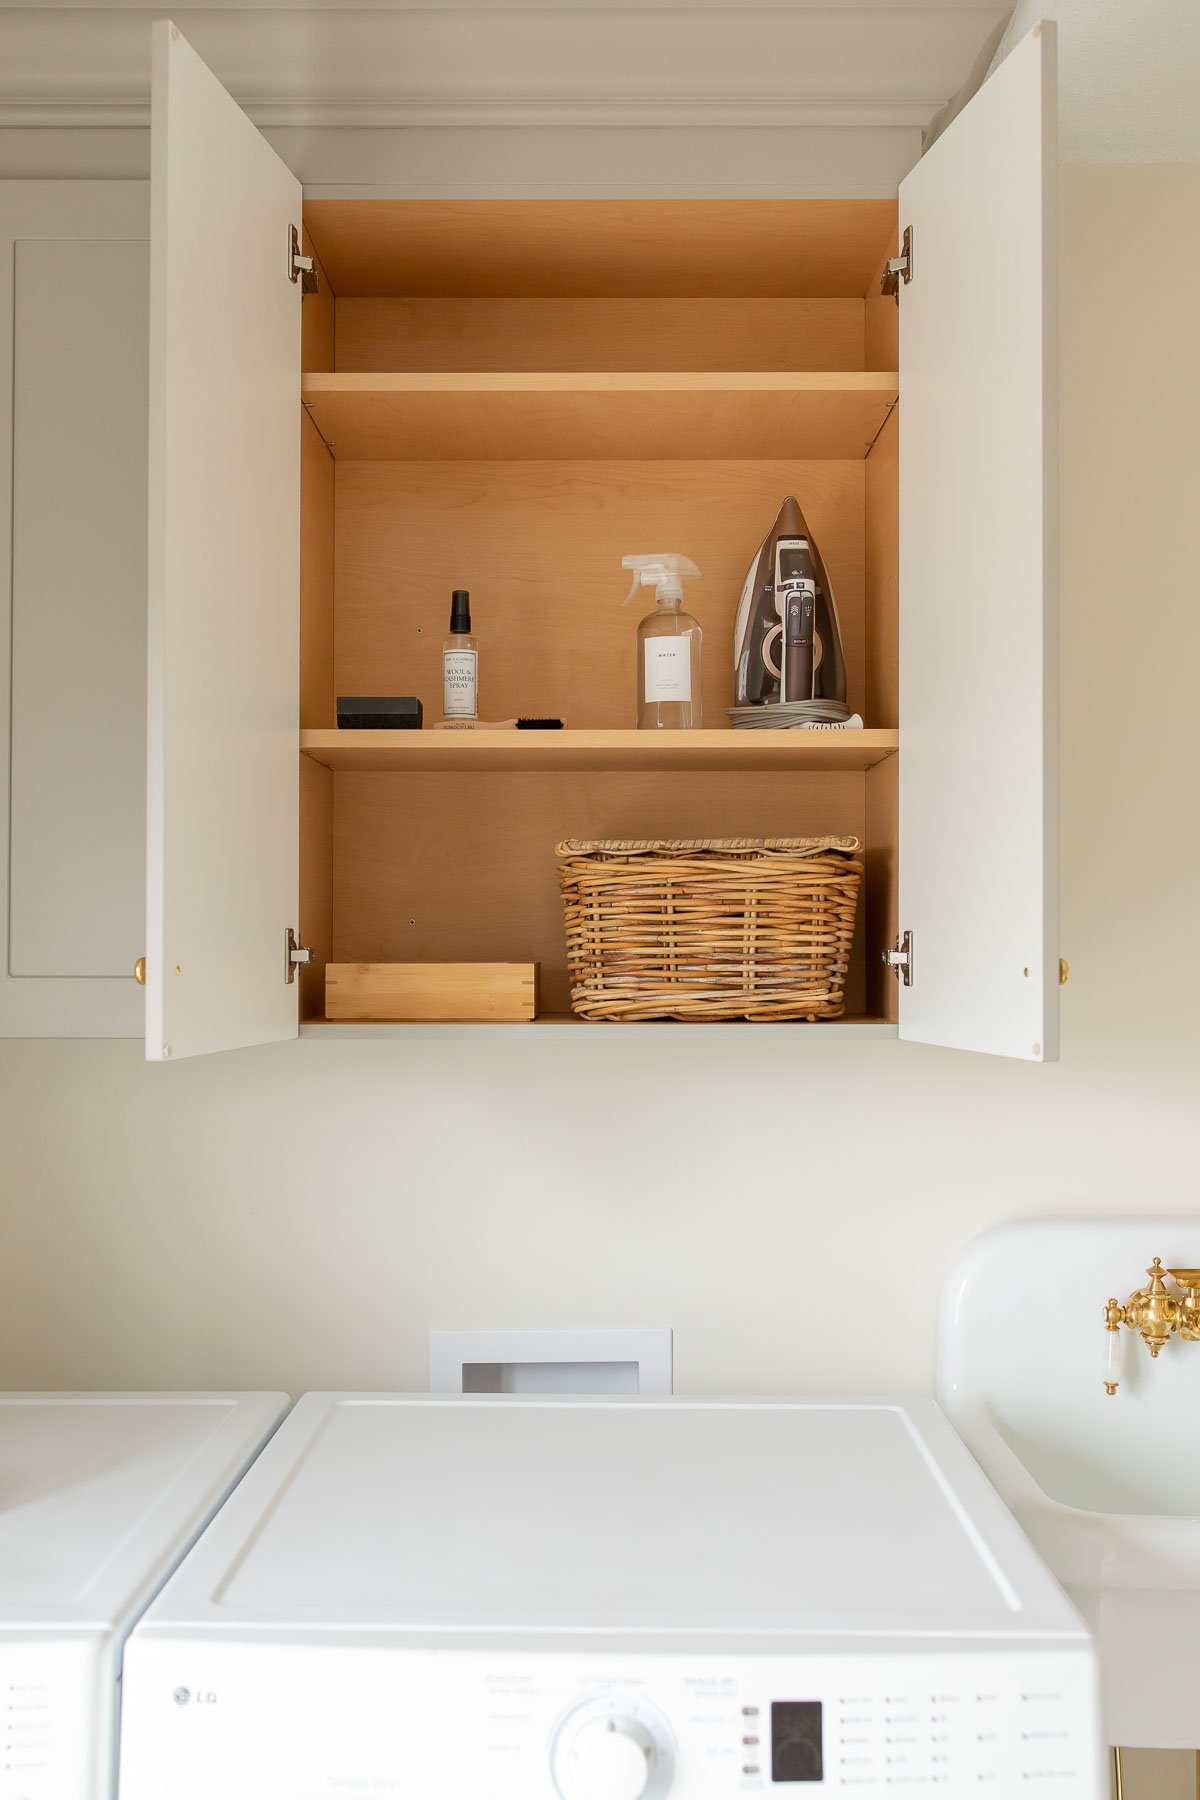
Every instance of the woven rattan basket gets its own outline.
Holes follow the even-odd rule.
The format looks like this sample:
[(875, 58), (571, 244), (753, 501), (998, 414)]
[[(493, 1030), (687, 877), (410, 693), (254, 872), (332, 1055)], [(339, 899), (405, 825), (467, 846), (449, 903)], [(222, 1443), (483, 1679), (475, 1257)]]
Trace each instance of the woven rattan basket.
[(851, 836), (818, 838), (562, 842), (558, 847), (573, 1009), (591, 1020), (817, 1020), (841, 1017), (862, 869), (859, 841)]

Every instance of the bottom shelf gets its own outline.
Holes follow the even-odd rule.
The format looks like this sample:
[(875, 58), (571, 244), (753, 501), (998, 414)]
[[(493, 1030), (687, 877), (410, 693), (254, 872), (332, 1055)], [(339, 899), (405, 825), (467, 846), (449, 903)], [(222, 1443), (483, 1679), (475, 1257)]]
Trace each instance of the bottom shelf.
[(446, 1023), (408, 1022), (358, 1022), (313, 1020), (300, 1023), (300, 1037), (351, 1040), (418, 1040), (490, 1038), (498, 1034), (523, 1037), (536, 1042), (569, 1034), (576, 1039), (582, 1031), (624, 1041), (666, 1031), (675, 1038), (706, 1039), (754, 1036), (853, 1039), (858, 1041), (896, 1039), (899, 1026), (880, 1018), (852, 1017), (832, 1021), (761, 1023), (739, 1021), (704, 1023), (661, 1021), (630, 1023), (605, 1023), (583, 1020), (573, 1015), (546, 1014), (529, 1023), (462, 1022)]
[[(845, 1019), (817, 1023), (655, 1022), (656, 1042), (730, 1032), (893, 1039), (896, 990), (879, 954), (895, 938), (896, 792), (897, 755), (864, 770), (657, 771), (638, 767), (628, 771), (530, 769), (514, 775), (446, 770), (329, 770), (308, 756), (300, 757), (302, 798), (300, 931), (315, 961), (300, 973), (305, 1035), (461, 1041), (500, 1030), (579, 1043), (590, 1026), (573, 1018), (556, 844), (565, 839), (856, 836), (865, 846), (859, 923), (848, 961)], [(326, 971), (340, 962), (416, 964), (539, 963), (542, 1016), (530, 1034), (525, 1024), (362, 1021), (330, 1016), (373, 1009), (326, 1004)], [(628, 1042), (649, 1023), (593, 1025)], [(378, 1006), (379, 1013), (420, 1011), (413, 1003)], [(451, 754), (470, 758), (469, 733)], [(735, 739), (754, 733), (715, 732), (713, 737)]]

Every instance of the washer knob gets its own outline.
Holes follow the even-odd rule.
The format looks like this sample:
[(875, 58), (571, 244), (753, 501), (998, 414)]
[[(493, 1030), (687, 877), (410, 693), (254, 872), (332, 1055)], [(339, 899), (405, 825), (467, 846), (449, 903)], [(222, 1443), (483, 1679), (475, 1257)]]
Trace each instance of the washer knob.
[(651, 1732), (637, 1719), (616, 1715), (590, 1718), (557, 1743), (554, 1761), (554, 1774), (562, 1800), (641, 1800), (647, 1792), (657, 1761), (657, 1748)]

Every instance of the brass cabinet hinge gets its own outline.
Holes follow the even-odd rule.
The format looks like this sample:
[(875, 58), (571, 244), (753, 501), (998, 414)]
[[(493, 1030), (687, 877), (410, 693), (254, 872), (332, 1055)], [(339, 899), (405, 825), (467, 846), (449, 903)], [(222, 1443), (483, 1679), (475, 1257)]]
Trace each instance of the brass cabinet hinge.
[(899, 293), (901, 282), (908, 285), (913, 275), (913, 240), (911, 227), (906, 227), (903, 234), (900, 256), (888, 260), (881, 282), (881, 292), (885, 295), (891, 295), (899, 304)]
[(289, 228), (288, 267), (289, 280), (293, 283), (300, 282), (302, 294), (316, 293), (318, 287), (318, 277), (313, 256), (301, 254), (299, 235), (297, 227), (293, 224)]
[(294, 983), (297, 967), (311, 964), (316, 956), (312, 949), (300, 944), (293, 929), (288, 927), (285, 934), (285, 982), (290, 985)]
[(882, 961), (902, 982), (907, 988), (913, 984), (913, 937), (911, 931), (906, 930), (891, 949), (882, 951)]

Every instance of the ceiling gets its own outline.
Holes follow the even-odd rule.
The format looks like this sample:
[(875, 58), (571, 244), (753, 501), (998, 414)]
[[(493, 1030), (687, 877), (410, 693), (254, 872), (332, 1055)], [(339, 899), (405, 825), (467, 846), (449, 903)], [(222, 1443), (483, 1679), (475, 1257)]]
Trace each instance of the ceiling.
[[(893, 158), (909, 143), (908, 167), (929, 122), (961, 85), (1012, 8), (1012, 0), (612, 0), (356, 0), (247, 0), (243, 3), (180, 5), (173, 14), (183, 33), (267, 133), (424, 129), (444, 132), (532, 127), (609, 130), (678, 128), (678, 137), (719, 129), (764, 134), (794, 128), (889, 142)], [(1059, 20), (1061, 148), (1067, 161), (1200, 160), (1200, 0), (1017, 0), (1005, 41), (1009, 45), (1041, 16)], [(75, 128), (140, 131), (148, 122), (148, 20), (170, 7), (170, 0), (134, 0), (118, 8), (87, 0), (24, 7), (0, 0), (0, 132), (36, 134)]]
[[(807, 0), (761, 0), (755, 4), (686, 0), (617, 5), (610, 0), (477, 0), (477, 4), (298, 4), (269, 0), (254, 5), (181, 5), (171, 14), (187, 38), (261, 127), (359, 128), (569, 126), (905, 128), (919, 133), (966, 77), (982, 46), (1008, 13), (1012, 0), (938, 0), (920, 6), (901, 0), (815, 4)], [(0, 3), (0, 128), (137, 127), (148, 121), (148, 19), (164, 11), (163, 0), (139, 0), (118, 9), (83, 0), (60, 6), (23, 7)]]

